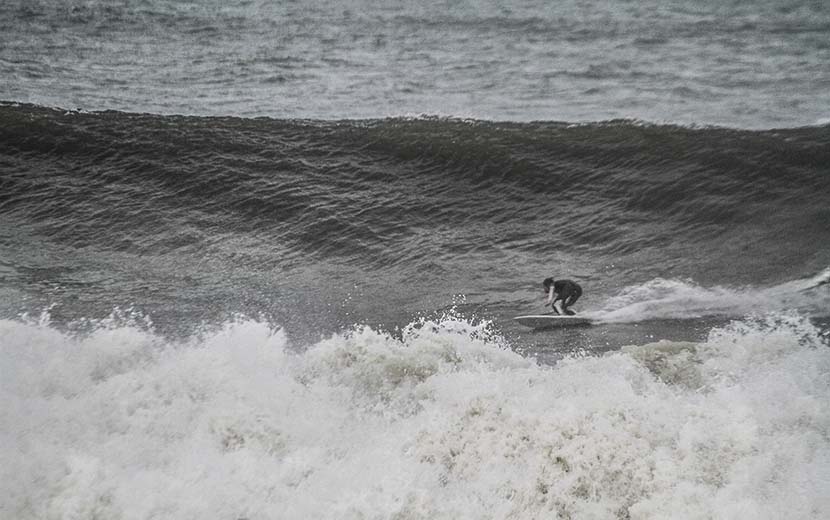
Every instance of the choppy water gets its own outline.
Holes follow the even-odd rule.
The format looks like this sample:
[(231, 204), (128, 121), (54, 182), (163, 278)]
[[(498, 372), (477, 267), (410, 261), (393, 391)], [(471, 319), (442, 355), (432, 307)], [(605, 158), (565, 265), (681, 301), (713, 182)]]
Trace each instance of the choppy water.
[[(829, 518), (830, 446), (830, 130), (828, 126), (828, 12), (823, 3), (612, 3), (400, 5), (250, 2), (226, 4), (149, 1), (4, 3), (0, 12), (0, 302), (0, 517), (27, 519), (524, 518)], [(548, 276), (573, 278), (585, 289), (575, 309), (596, 322), (592, 327), (532, 332), (513, 323), (513, 315), (544, 311), (540, 281)]]
[(443, 2), (439, 1), (378, 3), (364, 0), (292, 2), (248, 1), (240, 2), (151, 0), (132, 2), (114, 0), (12, 1), (0, 4), (0, 98), (61, 107), (213, 115), (333, 118), (373, 118), (424, 113), (501, 120), (595, 121), (619, 118), (751, 128), (811, 125), (830, 120), (830, 11), (824, 1), (763, 0), (750, 2), (684, 1)]

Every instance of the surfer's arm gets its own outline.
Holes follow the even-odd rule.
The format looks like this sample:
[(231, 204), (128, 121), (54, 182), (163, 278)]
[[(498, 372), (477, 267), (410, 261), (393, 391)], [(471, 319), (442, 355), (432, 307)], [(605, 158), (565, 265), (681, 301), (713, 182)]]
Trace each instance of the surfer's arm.
[(551, 303), (556, 300), (554, 300), (555, 290), (553, 286), (551, 286), (549, 290), (549, 292), (548, 296), (546, 300), (546, 305)]

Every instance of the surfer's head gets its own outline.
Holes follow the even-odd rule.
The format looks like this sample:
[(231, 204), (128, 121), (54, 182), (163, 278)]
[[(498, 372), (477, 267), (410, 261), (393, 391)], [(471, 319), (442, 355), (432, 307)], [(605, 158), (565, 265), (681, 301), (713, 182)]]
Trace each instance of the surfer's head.
[(543, 286), (546, 292), (547, 292), (554, 283), (554, 279), (550, 277), (547, 277), (543, 282)]

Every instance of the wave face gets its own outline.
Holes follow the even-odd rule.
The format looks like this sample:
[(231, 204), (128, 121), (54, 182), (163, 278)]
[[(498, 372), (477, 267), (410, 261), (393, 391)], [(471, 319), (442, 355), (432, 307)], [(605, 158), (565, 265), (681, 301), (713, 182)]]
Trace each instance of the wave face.
[(462, 293), (466, 304), (502, 308), (528, 304), (528, 290), (547, 274), (575, 277), (591, 287), (590, 308), (601, 309), (605, 298), (658, 279), (690, 279), (703, 286), (752, 287), (758, 290), (812, 277), (830, 265), (830, 175), (830, 127), (759, 131), (645, 125), (624, 121), (579, 125), (555, 123), (502, 123), (429, 118), (352, 121), (316, 121), (155, 116), (114, 112), (84, 113), (8, 104), (0, 106), (0, 214), (6, 224), (0, 232), (5, 288), (14, 303), (27, 302), (27, 310), (61, 301), (53, 316), (71, 319), (106, 315), (115, 307), (139, 306), (159, 320), (217, 316), (235, 312), (276, 315), (283, 326), (301, 322), (409, 321), (412, 313), (442, 307)]
[(301, 352), (288, 348), (285, 335), (257, 322), (241, 321), (187, 342), (172, 344), (134, 324), (113, 319), (96, 324), (94, 333), (80, 337), (59, 332), (46, 323), (0, 320), (2, 364), (0, 419), (4, 464), (0, 465), (0, 501), (4, 515), (22, 520), (49, 518), (434, 518), (689, 518), (730, 517), (822, 519), (830, 515), (826, 483), (830, 477), (830, 385), (830, 351), (815, 328), (801, 317), (781, 317), (717, 327), (701, 342), (664, 341), (626, 348), (604, 356), (567, 358), (554, 367), (543, 367), (505, 348), (501, 338), (457, 318), (409, 325), (396, 337), (365, 328), (329, 338)]

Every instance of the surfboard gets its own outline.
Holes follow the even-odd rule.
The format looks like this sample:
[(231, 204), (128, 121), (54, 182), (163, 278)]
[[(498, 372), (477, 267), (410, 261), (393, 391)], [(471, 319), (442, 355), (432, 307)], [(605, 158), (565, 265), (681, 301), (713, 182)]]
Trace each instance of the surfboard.
[(535, 329), (550, 328), (556, 328), (582, 326), (586, 326), (591, 324), (591, 320), (587, 318), (576, 316), (546, 314), (532, 315), (519, 316), (512, 318), (521, 324)]

